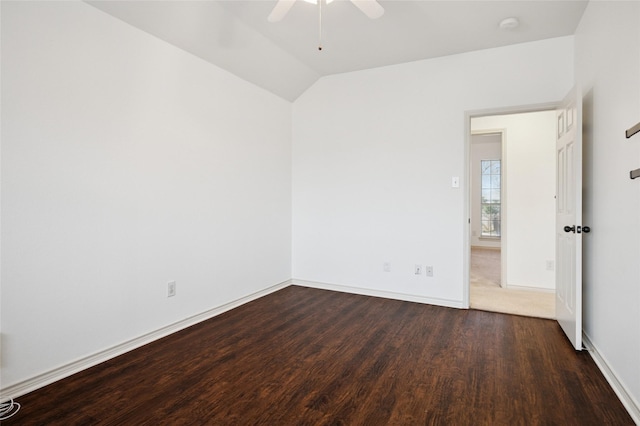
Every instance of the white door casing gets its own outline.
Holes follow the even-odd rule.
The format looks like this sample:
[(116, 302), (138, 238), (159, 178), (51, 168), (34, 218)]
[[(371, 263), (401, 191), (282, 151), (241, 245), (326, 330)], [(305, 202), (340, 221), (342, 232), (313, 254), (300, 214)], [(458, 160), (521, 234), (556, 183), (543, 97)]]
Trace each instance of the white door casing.
[(556, 319), (576, 350), (582, 350), (582, 205), (582, 108), (574, 88), (557, 110), (557, 123), (556, 164), (557, 169), (556, 206)]

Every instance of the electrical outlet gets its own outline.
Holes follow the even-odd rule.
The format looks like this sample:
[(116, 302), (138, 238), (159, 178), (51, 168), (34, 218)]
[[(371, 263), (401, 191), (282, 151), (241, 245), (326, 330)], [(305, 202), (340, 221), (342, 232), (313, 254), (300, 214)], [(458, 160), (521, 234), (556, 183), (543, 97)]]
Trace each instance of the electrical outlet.
[(551, 260), (547, 260), (549, 261), (546, 261), (546, 270), (549, 271), (554, 271), (555, 267), (554, 262), (555, 264), (555, 262)]
[(383, 271), (386, 272), (390, 272), (391, 270), (391, 266), (389, 262), (384, 262), (383, 267)]
[(176, 295), (176, 282), (174, 281), (168, 283), (167, 297), (172, 297)]
[(433, 277), (433, 266), (425, 266), (426, 276), (431, 277)]
[(417, 275), (421, 275), (422, 273), (422, 265), (418, 265), (416, 264), (414, 268), (414, 274)]

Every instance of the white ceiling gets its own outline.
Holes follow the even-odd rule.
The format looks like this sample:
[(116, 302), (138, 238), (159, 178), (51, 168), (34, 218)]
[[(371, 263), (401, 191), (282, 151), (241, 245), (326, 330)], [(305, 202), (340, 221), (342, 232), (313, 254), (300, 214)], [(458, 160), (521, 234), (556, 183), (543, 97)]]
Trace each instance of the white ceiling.
[[(105, 12), (288, 100), (294, 100), (321, 76), (352, 71), (573, 34), (587, 4), (587, 0), (515, 0), (485, 1), (379, 0), (386, 13), (377, 20), (369, 19), (347, 0), (338, 0), (323, 6), (322, 25), (323, 51), (319, 51), (318, 6), (298, 0), (284, 19), (276, 24), (266, 21), (277, 0), (143, 1), (86, 1)], [(500, 21), (508, 17), (517, 17), (521, 25), (514, 30), (506, 31), (499, 28)]]

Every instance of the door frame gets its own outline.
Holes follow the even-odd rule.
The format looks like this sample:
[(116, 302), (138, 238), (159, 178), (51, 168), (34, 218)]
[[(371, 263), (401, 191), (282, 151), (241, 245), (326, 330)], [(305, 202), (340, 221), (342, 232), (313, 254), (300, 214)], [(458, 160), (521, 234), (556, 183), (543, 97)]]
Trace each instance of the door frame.
[[(463, 228), (463, 298), (462, 303), (464, 308), (468, 309), (470, 306), (470, 286), (471, 226), (470, 222), (471, 218), (471, 163), (470, 159), (471, 139), (472, 134), (471, 129), (471, 119), (477, 117), (514, 114), (523, 113), (556, 110), (561, 105), (562, 101), (554, 102), (515, 106), (477, 110), (469, 110), (464, 112), (464, 175), (463, 182), (465, 182), (464, 189)], [(503, 262), (503, 273), (502, 280), (506, 279), (506, 264), (504, 257), (502, 257)], [(505, 137), (503, 134), (503, 144), (502, 148), (503, 156), (503, 165), (505, 161)], [(503, 245), (507, 242), (503, 240)], [(507, 250), (503, 248), (505, 254)]]

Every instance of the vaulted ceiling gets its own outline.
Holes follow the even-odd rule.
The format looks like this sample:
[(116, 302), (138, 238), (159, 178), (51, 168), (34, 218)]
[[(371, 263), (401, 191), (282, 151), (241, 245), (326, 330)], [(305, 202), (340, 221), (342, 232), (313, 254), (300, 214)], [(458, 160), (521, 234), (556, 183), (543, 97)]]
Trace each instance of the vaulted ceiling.
[[(284, 19), (276, 23), (268, 23), (267, 19), (277, 0), (175, 1), (109, 1), (86, 1), (107, 13), (230, 72), (287, 100), (294, 100), (318, 79), (323, 76), (538, 40), (573, 34), (587, 4), (587, 0), (517, 0), (485, 1), (378, 0), (386, 11), (381, 18), (373, 20), (368, 18), (349, 1), (341, 0), (322, 5), (322, 37), (319, 30), (319, 9), (317, 5), (298, 0)], [(520, 24), (517, 28), (506, 30), (499, 28), (500, 21), (510, 17), (517, 18)], [(324, 49), (318, 50), (320, 41)]]

